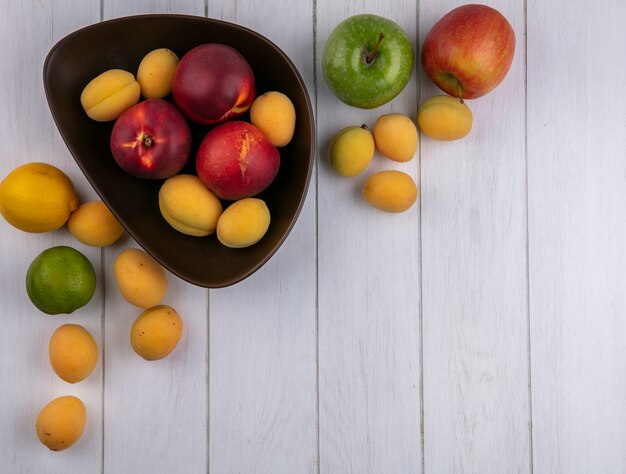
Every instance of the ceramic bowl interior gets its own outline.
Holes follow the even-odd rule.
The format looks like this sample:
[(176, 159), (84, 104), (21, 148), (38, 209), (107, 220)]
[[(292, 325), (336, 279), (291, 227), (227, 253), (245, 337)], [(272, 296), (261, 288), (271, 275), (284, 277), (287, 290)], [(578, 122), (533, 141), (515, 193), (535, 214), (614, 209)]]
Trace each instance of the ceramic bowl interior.
[[(314, 155), (314, 123), (312, 110), (305, 84), (293, 63), (277, 46), (261, 35), (238, 25), (208, 18), (179, 15), (138, 15), (101, 22), (81, 29), (60, 40), (50, 51), (44, 64), (44, 87), (49, 106), (57, 126), (70, 152), (93, 187), (132, 237), (165, 268), (188, 282), (207, 288), (219, 288), (237, 283), (259, 269), (277, 250), (290, 232), (302, 208), (310, 180)], [(184, 235), (170, 227), (161, 215), (158, 206), (158, 191), (164, 180), (137, 179), (127, 174), (117, 165), (110, 152), (109, 141), (113, 123), (100, 123), (90, 120), (83, 110), (79, 100), (82, 89), (94, 77), (108, 69), (119, 68), (135, 73), (143, 56), (151, 50), (166, 47), (172, 50), (180, 57), (197, 45), (211, 42), (227, 44), (238, 50), (249, 62), (254, 72), (258, 94), (271, 90), (281, 91), (291, 98), (296, 110), (296, 129), (292, 143), (280, 149), (281, 163), (278, 175), (269, 188), (257, 196), (266, 201), (271, 213), (271, 223), (267, 234), (255, 245), (242, 249), (232, 249), (220, 244), (215, 235), (201, 238)], [(190, 160), (182, 172), (195, 174), (195, 152), (202, 138), (209, 128), (192, 125), (194, 143)]]

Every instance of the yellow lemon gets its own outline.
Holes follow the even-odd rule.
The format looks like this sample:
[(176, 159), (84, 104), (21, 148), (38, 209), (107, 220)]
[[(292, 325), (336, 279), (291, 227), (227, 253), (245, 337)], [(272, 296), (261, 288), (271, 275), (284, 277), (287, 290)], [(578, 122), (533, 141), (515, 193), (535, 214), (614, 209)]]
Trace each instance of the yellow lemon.
[(80, 205), (71, 215), (68, 222), (68, 229), (73, 236), (82, 243), (86, 245), (98, 247), (104, 247), (112, 244), (123, 234), (123, 228), (112, 213), (102, 201), (91, 201)]
[(51, 231), (62, 227), (67, 221), (70, 215), (78, 206), (78, 198), (71, 180), (59, 169), (49, 164), (43, 163), (28, 163), (13, 170), (0, 184), (0, 213), (11, 225), (23, 231), (37, 233)]

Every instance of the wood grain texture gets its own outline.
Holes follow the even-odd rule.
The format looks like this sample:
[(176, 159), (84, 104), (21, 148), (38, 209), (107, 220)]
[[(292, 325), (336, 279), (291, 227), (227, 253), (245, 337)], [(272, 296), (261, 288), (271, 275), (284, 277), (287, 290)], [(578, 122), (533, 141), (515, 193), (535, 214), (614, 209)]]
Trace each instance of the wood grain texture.
[[(91, 376), (79, 384), (72, 385), (61, 380), (50, 367), (48, 352), (49, 338), (55, 329), (65, 323), (82, 324), (101, 345), (101, 327), (102, 281), (98, 282), (96, 293), (89, 304), (69, 315), (50, 316), (39, 311), (30, 301), (26, 293), (25, 276), (29, 263), (43, 250), (56, 245), (70, 245), (82, 252), (89, 258), (99, 275), (101, 250), (83, 246), (64, 229), (44, 234), (28, 234), (14, 228), (0, 218), (0, 250), (1, 254), (0, 291), (0, 306), (2, 310), (2, 330), (0, 334), (0, 421), (0, 472), (21, 473), (37, 472), (56, 473), (78, 472), (87, 473), (100, 473), (102, 368), (101, 359)], [(86, 2), (72, 8), (62, 2), (37, 3), (33, 2), (3, 2), (0, 18), (0, 96), (0, 175), (2, 179), (18, 165), (38, 161), (53, 164), (66, 173), (73, 182), (81, 200), (92, 199), (95, 195), (59, 137), (46, 103), (41, 77), (43, 62), (48, 51), (58, 39), (75, 29), (97, 20), (100, 11), (97, 2)], [(83, 436), (73, 447), (71, 456), (52, 452), (39, 443), (35, 431), (35, 420), (42, 407), (53, 399), (64, 395), (73, 395), (82, 399), (87, 411), (87, 423)]]
[[(467, 102), (474, 115), (473, 131), (466, 138), (452, 142), (436, 141), (422, 135), (422, 255), (425, 472), (522, 473), (530, 471), (529, 400), (528, 385), (525, 157), (524, 12), (522, 2), (504, 0), (489, 2), (509, 20), (516, 34), (517, 42), (514, 62), (504, 82), (490, 94)], [(422, 0), (420, 4), (420, 37), (422, 41), (434, 23), (459, 2)], [(441, 92), (421, 73), (420, 103)]]
[(399, 169), (409, 174), (418, 182), (418, 158), (402, 164), (393, 162), (377, 153), (366, 171), (354, 179), (340, 177), (331, 170), (327, 161), (328, 144), (333, 135), (346, 126), (366, 124), (372, 129), (381, 114), (396, 112), (414, 116), (417, 106), (417, 86), (415, 73), (402, 93), (388, 104), (373, 110), (357, 109), (342, 103), (332, 94), (322, 78), (321, 59), (326, 38), (341, 20), (358, 13), (373, 13), (389, 18), (402, 26), (415, 45), (417, 10), (414, 1), (377, 2), (367, 1), (353, 4), (317, 0), (317, 49), (319, 180), (318, 211), (319, 269), (319, 327), (320, 469), (322, 473), (352, 472), (357, 473), (417, 473), (421, 471), (420, 420), (419, 310), (420, 306), (419, 270), (419, 204), (402, 214), (388, 214), (368, 206), (360, 195), (364, 180), (374, 172), (386, 169)]
[(535, 472), (626, 473), (626, 116), (620, 91), (626, 80), (626, 4), (607, 0), (594, 3), (593, 8), (581, 1), (571, 2), (566, 9), (532, 0), (528, 2), (528, 121), (530, 297), (531, 321), (533, 431)]
[[(174, 352), (164, 359), (151, 362), (145, 361), (133, 352), (129, 339), (131, 325), (142, 310), (127, 303), (118, 292), (112, 269), (116, 256), (127, 247), (137, 247), (134, 242), (128, 239), (105, 249), (105, 283), (106, 287), (105, 322), (104, 461), (104, 471), (110, 473), (186, 472), (206, 472), (208, 459), (207, 405), (208, 333), (208, 290), (191, 285), (168, 273), (169, 289), (162, 303), (172, 306), (180, 315), (184, 325), (183, 337)], [(149, 12), (203, 14), (204, 2), (195, 0), (126, 2), (114, 0), (104, 0), (103, 16), (106, 18)]]
[[(210, 291), (210, 473), (317, 473), (316, 318), (316, 284), (315, 189), (313, 183), (298, 221), (284, 244), (266, 265), (242, 283), (229, 288)], [(300, 72), (314, 102), (312, 5), (310, 1), (288, 2), (273, 0), (262, 2), (208, 2), (208, 16), (234, 22), (253, 29), (266, 36), (288, 54)]]

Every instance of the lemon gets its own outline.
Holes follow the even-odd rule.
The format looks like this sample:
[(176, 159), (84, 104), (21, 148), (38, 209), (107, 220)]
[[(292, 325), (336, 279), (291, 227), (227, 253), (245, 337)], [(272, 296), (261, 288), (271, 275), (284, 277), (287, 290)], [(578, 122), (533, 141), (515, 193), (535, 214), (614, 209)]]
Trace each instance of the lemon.
[(23, 231), (37, 233), (51, 231), (62, 227), (67, 221), (70, 215), (78, 206), (78, 198), (71, 181), (61, 170), (49, 164), (43, 163), (27, 163), (13, 170), (0, 184), (0, 213), (11, 225)]
[(68, 227), (69, 231), (77, 240), (86, 245), (98, 247), (104, 247), (112, 244), (123, 234), (123, 228), (112, 213), (102, 201), (90, 201), (80, 205), (71, 215), (68, 222)]
[(27, 294), (35, 306), (45, 313), (50, 314), (68, 314), (79, 308), (85, 306), (91, 299), (96, 289), (96, 277), (94, 269), (90, 261), (80, 252), (73, 248), (66, 246), (56, 246), (43, 251), (33, 260), (28, 269), (26, 277), (26, 284)]

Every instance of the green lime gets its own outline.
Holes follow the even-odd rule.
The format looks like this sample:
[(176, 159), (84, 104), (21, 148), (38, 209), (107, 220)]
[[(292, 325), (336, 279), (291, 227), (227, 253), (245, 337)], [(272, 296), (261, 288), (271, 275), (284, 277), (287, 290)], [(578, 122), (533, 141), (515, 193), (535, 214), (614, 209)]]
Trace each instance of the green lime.
[(80, 252), (68, 246), (57, 246), (45, 250), (37, 256), (29, 266), (26, 276), (26, 287), (28, 296), (35, 306), (47, 314), (68, 314), (79, 308), (85, 306), (91, 299), (96, 289), (96, 277), (94, 269), (90, 261)]

